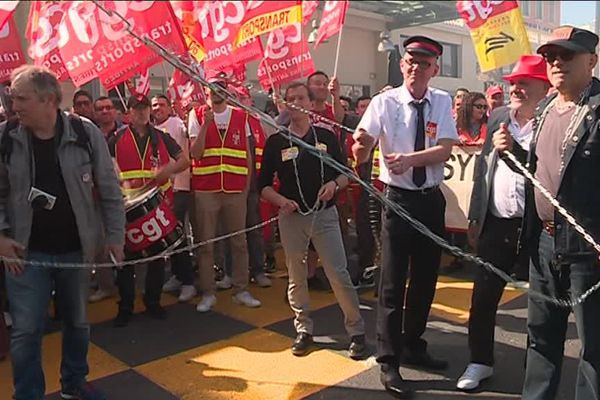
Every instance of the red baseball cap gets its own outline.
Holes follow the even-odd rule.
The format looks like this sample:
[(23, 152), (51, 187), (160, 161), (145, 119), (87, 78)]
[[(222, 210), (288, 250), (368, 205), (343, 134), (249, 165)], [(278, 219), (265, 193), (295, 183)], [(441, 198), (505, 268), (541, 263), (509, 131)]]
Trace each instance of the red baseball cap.
[(510, 82), (521, 77), (527, 77), (541, 80), (549, 83), (548, 75), (547, 77), (546, 63), (543, 57), (538, 55), (522, 55), (515, 65), (511, 73), (503, 77), (503, 79)]
[(504, 93), (503, 89), (499, 86), (497, 86), (493, 85), (495, 86), (490, 86), (486, 91), (486, 97), (491, 97), (497, 94), (502, 94)]

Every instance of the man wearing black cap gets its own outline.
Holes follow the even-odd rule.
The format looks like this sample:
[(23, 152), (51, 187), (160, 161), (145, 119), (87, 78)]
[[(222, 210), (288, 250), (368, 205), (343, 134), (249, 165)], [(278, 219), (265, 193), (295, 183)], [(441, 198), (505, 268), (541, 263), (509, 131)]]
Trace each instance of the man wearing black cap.
[[(453, 145), (458, 139), (452, 116), (452, 98), (446, 93), (428, 86), (430, 81), (439, 72), (438, 59), (443, 49), (438, 42), (424, 36), (413, 36), (403, 42), (405, 53), (400, 63), (405, 83), (398, 88), (388, 90), (373, 99), (363, 117), (354, 136), (356, 142), (353, 149), (357, 162), (364, 162), (378, 140), (381, 150), (379, 179), (386, 184), (386, 195), (389, 200), (402, 206), (415, 218), (437, 235), (444, 235), (445, 200), (439, 186), (443, 179), (444, 162), (449, 158)], [(427, 351), (427, 342), (422, 339), (435, 290), (442, 249), (417, 231), (392, 210), (386, 210), (382, 232), (383, 260), (379, 290), (377, 320), (377, 360), (381, 366), (381, 380), (387, 391), (400, 398), (410, 398), (412, 390), (399, 374), (399, 363), (432, 369), (446, 369), (446, 361), (433, 358)], [(410, 278), (409, 291), (404, 295), (410, 259)]]
[[(171, 206), (173, 202), (173, 198), (171, 177), (189, 167), (189, 157), (174, 140), (167, 134), (150, 125), (151, 103), (147, 96), (139, 95), (128, 98), (127, 104), (129, 115), (129, 125), (118, 130), (108, 143), (109, 149), (117, 167), (121, 185), (121, 189), (124, 196), (135, 195), (148, 188), (159, 186)], [(164, 280), (165, 259), (158, 259), (149, 263), (145, 287), (144, 302), (148, 316), (158, 319), (165, 319), (166, 313), (160, 304), (160, 297)], [(135, 292), (134, 277), (134, 266), (127, 266), (117, 271), (117, 281), (120, 297), (118, 314), (114, 321), (115, 327), (123, 327), (128, 324), (133, 312)], [(147, 177), (150, 171), (152, 177)]]
[[(599, 37), (590, 31), (563, 25), (553, 31), (551, 40), (536, 51), (546, 59), (548, 76), (557, 93), (539, 104), (532, 144), (527, 152), (512, 141), (511, 136), (501, 131), (492, 138), (497, 151), (511, 150), (528, 167), (535, 177), (585, 229), (596, 241), (600, 236), (600, 214), (597, 205), (600, 200), (600, 178), (596, 172), (600, 161), (600, 127), (598, 123), (598, 108), (600, 104), (600, 82), (592, 76), (598, 60), (596, 52)], [(526, 400), (542, 400), (555, 398), (560, 378), (565, 338), (570, 308), (559, 306), (549, 300), (539, 298), (536, 293), (562, 299), (577, 298), (600, 281), (598, 254), (550, 203), (546, 196), (529, 184), (527, 190), (523, 232), (521, 243), (529, 244), (532, 257), (530, 269), (530, 293), (528, 307), (528, 333), (530, 344), (527, 353), (527, 366), (522, 398)], [(574, 400), (591, 400), (600, 398), (599, 376), (600, 360), (600, 321), (597, 314), (600, 309), (600, 293), (596, 290), (581, 303), (573, 307), (581, 349), (576, 390)]]

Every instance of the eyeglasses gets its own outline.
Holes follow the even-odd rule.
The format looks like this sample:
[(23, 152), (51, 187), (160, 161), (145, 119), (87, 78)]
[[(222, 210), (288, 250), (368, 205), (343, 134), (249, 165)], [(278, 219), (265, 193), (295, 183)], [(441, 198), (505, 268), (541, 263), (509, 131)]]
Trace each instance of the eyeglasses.
[(427, 61), (419, 61), (414, 59), (410, 59), (404, 58), (404, 62), (410, 67), (414, 65), (416, 65), (419, 70), (427, 70), (433, 64)]
[(487, 110), (488, 106), (489, 105), (483, 104), (473, 104), (473, 108), (475, 108), (479, 110), (483, 110), (483, 111)]
[(569, 50), (560, 50), (558, 51), (548, 51), (543, 53), (542, 55), (546, 62), (550, 64), (553, 63), (559, 58), (563, 61), (567, 62), (572, 60), (575, 56), (577, 54), (575, 51)]

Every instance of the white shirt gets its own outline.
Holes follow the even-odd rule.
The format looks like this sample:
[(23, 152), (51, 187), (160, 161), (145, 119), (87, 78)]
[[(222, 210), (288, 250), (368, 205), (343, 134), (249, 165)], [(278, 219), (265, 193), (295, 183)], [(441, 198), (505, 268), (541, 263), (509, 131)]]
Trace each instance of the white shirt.
[[(495, 216), (501, 218), (518, 218), (523, 217), (525, 204), (525, 178), (508, 167), (504, 161), (498, 160), (493, 176), (489, 206), (490, 212)], [(532, 136), (532, 119), (521, 128), (515, 117), (515, 113), (512, 109), (510, 112), (510, 121), (508, 129), (516, 142), (525, 149), (528, 149)], [(491, 131), (487, 134), (493, 134)]]
[[(221, 113), (214, 112), (214, 120), (216, 124), (218, 129), (227, 129), (231, 115), (232, 106), (227, 106), (225, 111)], [(201, 125), (198, 120), (194, 109), (189, 113), (188, 122), (189, 132), (190, 138), (196, 138), (199, 134)], [(251, 136), (252, 134), (251, 130), (248, 123), (246, 123), (246, 136)]]
[[(154, 125), (156, 128), (170, 135), (177, 143), (185, 154), (189, 154), (189, 140), (183, 122), (179, 117), (171, 116), (161, 124)], [(191, 177), (190, 170), (187, 169), (175, 175), (174, 180), (174, 190), (189, 191), (190, 189), (190, 181)]]
[[(379, 179), (386, 184), (405, 189), (412, 190), (420, 189), (412, 182), (413, 168), (409, 169), (403, 174), (399, 175), (390, 173), (384, 160), (384, 155), (395, 153), (414, 153), (414, 149), (417, 125), (417, 111), (411, 103), (414, 99), (406, 87), (402, 84), (399, 88), (391, 89), (373, 98), (358, 125), (358, 129), (363, 129), (374, 138), (379, 140), (380, 148), (380, 174)], [(425, 149), (438, 145), (439, 139), (449, 139), (458, 142), (458, 137), (454, 121), (452, 117), (452, 100), (448, 93), (434, 88), (428, 88), (424, 98), (426, 102), (424, 109), (424, 115), (426, 130)], [(438, 164), (426, 166), (426, 181), (421, 188), (427, 188), (439, 185), (444, 179), (444, 162)]]

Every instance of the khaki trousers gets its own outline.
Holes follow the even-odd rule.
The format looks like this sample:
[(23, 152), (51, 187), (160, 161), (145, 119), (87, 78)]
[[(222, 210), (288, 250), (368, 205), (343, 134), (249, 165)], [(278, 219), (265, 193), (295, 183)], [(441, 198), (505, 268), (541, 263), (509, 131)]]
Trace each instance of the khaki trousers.
[[(211, 192), (195, 192), (195, 216), (198, 241), (202, 242), (217, 236), (217, 220), (221, 223), (226, 234), (246, 229), (247, 192), (237, 193)], [(248, 268), (249, 264), (246, 240), (246, 233), (231, 236), (230, 240), (232, 255), (232, 277), (235, 294), (246, 290), (249, 277)], [(199, 286), (204, 295), (212, 295), (216, 291), (213, 266), (214, 262), (214, 242), (199, 247), (198, 256), (199, 273), (200, 279)]]

